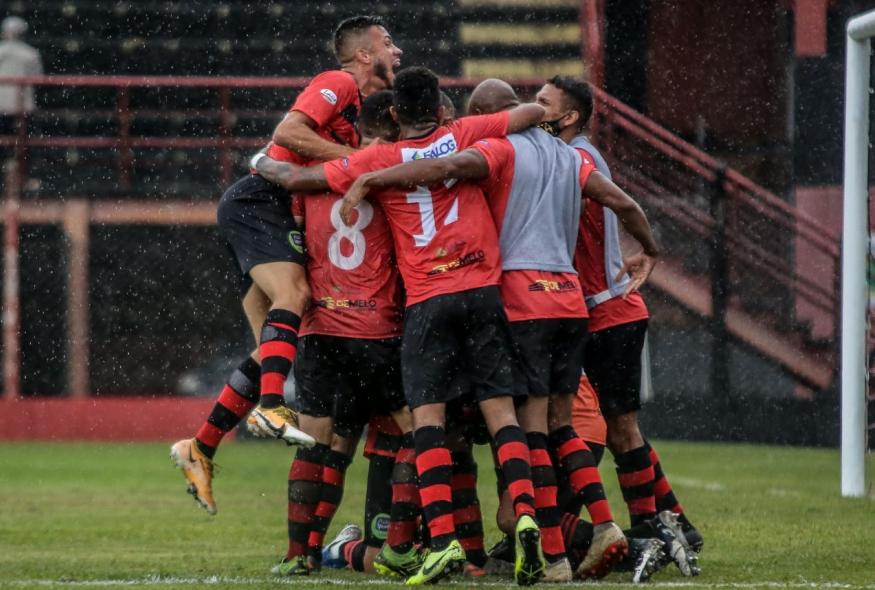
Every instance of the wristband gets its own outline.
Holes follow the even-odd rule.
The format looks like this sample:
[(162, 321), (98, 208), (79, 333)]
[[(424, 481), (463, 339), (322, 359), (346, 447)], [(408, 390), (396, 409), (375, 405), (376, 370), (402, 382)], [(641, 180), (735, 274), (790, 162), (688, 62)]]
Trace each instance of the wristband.
[(251, 169), (257, 170), (257, 163), (263, 158), (267, 157), (266, 153), (260, 152), (253, 156), (250, 160), (249, 165)]

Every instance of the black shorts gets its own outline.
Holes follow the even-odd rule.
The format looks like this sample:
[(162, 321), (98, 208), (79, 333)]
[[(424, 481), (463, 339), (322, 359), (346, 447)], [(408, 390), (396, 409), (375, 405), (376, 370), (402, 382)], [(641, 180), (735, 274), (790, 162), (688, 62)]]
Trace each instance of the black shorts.
[(411, 409), (427, 404), (448, 402), (464, 392), (456, 375), (461, 374), (464, 383), (468, 383), (477, 402), (495, 397), (513, 394), (511, 341), (509, 327), (497, 287), (490, 286), (449, 294), (436, 296), (408, 307), (405, 313), (402, 346), (402, 371), (405, 396)]
[(299, 338), (295, 368), (296, 398), (295, 406), (300, 413), (314, 417), (333, 417), (334, 430), (339, 436), (348, 437), (357, 436), (372, 414), (388, 414), (403, 408), (405, 404), (400, 375), (400, 339), (358, 339), (313, 334)]
[(649, 320), (643, 319), (591, 333), (585, 350), (584, 361), (585, 371), (597, 394), (602, 413), (606, 417), (615, 417), (639, 410), (641, 406), (640, 395), (641, 373), (641, 356)]
[(515, 353), (514, 380), (517, 389), (523, 388), (522, 393), (535, 396), (543, 396), (551, 394), (573, 394), (578, 390), (587, 336), (587, 318), (562, 318), (560, 319), (540, 319), (512, 322), (510, 326)]
[(394, 458), (377, 455), (370, 457), (366, 492), (364, 523), (365, 524), (364, 539), (365, 544), (370, 547), (380, 548), (387, 539), (390, 519), (392, 492), (392, 477), (394, 466)]
[(291, 213), (291, 201), (289, 192), (257, 175), (248, 175), (235, 182), (221, 197), (217, 211), (218, 225), (221, 233), (230, 245), (243, 276), (242, 289), (244, 293), (252, 283), (248, 272), (256, 265), (273, 262), (290, 262), (305, 266), (306, 262), (303, 236)]

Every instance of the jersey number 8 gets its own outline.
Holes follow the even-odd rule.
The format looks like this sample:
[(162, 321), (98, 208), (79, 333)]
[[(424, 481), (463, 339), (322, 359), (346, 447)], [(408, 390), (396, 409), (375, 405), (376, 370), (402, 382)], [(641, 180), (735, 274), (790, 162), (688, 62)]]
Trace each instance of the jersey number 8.
[[(366, 241), (362, 232), (373, 220), (374, 213), (372, 205), (366, 201), (360, 202), (354, 209), (359, 213), (355, 222), (352, 226), (345, 225), (340, 216), (340, 209), (342, 205), (342, 199), (338, 199), (331, 208), (330, 221), (336, 231), (330, 236), (328, 244), (328, 257), (332, 264), (343, 270), (352, 270), (361, 265), (364, 260), (366, 251)], [(348, 255), (343, 253), (342, 244), (344, 239), (352, 244), (352, 250)]]

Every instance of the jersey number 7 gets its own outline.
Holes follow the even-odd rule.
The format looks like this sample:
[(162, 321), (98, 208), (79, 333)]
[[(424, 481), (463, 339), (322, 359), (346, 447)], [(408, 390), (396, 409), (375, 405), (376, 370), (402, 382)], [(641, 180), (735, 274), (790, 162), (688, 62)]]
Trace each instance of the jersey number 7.
[[(433, 198), (431, 193), (427, 187), (419, 186), (416, 191), (406, 194), (407, 202), (418, 206), (422, 229), (422, 233), (413, 235), (416, 247), (427, 246), (433, 239), (437, 233), (437, 229), (435, 221)], [(458, 220), (458, 197), (455, 197), (452, 205), (443, 222), (443, 226), (450, 225)]]

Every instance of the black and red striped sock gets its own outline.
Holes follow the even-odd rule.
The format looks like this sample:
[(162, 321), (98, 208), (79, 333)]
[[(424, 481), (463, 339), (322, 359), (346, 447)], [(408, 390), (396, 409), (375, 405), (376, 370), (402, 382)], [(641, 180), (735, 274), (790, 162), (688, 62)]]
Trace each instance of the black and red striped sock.
[(684, 512), (682, 507), (678, 501), (668, 480), (663, 471), (658, 455), (649, 442), (645, 441), (645, 447), (649, 454), (650, 461), (653, 467), (654, 477), (654, 485), (653, 489), (654, 493), (657, 513), (665, 510), (669, 510), (678, 514), (683, 514)]
[(568, 557), (572, 564), (572, 569), (575, 570), (585, 557), (592, 543), (594, 528), (591, 523), (580, 519), (577, 515), (570, 513), (564, 513), (561, 518), (561, 530)]
[(534, 491), (536, 514), (541, 533), (542, 546), (545, 558), (549, 563), (553, 563), (564, 557), (566, 552), (565, 545), (560, 527), (561, 514), (557, 504), (557, 480), (555, 472), (548, 450), (547, 436), (539, 432), (528, 432), (527, 438), (530, 451), (532, 478)]
[(367, 549), (367, 546), (363, 540), (355, 540), (345, 543), (341, 548), (341, 553), (349, 568), (355, 571), (360, 572), (365, 572), (364, 561), (364, 556)]
[(386, 542), (390, 548), (399, 553), (407, 553), (412, 549), (417, 526), (417, 519), (421, 513), (421, 503), (418, 482), (413, 433), (403, 435), (400, 449), (396, 454), (395, 463), (392, 474), (392, 497), (390, 513), (390, 522)]
[(446, 444), (446, 438), (444, 428), (436, 426), (426, 426), (415, 429), (414, 438), (416, 453), (416, 463), (419, 481), (419, 488), (425, 519), (429, 530), (432, 550), (440, 551), (446, 548), (456, 537), (453, 516), (452, 495), (450, 486), (452, 466), (451, 456)]
[(616, 470), (622, 494), (629, 510), (631, 527), (656, 516), (656, 503), (654, 495), (654, 469), (651, 463), (649, 450), (645, 445), (635, 449), (615, 455)]
[(216, 450), (224, 436), (239, 424), (259, 401), (261, 367), (253, 358), (247, 357), (233, 372), (218, 397), (210, 414), (195, 436), (198, 449), (210, 458), (214, 457)]
[(273, 309), (268, 312), (261, 334), (259, 348), (262, 363), (261, 378), (261, 390), (260, 405), (265, 408), (277, 407), (284, 404), (283, 393), (284, 384), (287, 378), (296, 355), (298, 332), (302, 318), (290, 311), (282, 309)]
[(308, 543), (311, 555), (321, 554), (322, 547), (325, 535), (342, 499), (344, 488), (345, 473), (351, 461), (350, 457), (331, 448), (326, 454), (323, 465), (321, 480), (321, 492), (319, 502), (314, 513)]
[(549, 436), (549, 443), (554, 448), (559, 460), (559, 465), (566, 475), (572, 490), (582, 500), (588, 511), (593, 524), (596, 525), (613, 521), (613, 516), (607, 501), (605, 492), (593, 454), (588, 447), (571, 426), (563, 426), (553, 431)]
[(286, 559), (306, 555), (310, 530), (314, 513), (319, 502), (321, 493), (321, 477), (325, 455), (329, 449), (328, 445), (318, 444), (311, 448), (299, 448), (289, 471), (288, 490), (288, 531), (289, 543)]
[(535, 517), (534, 501), (534, 492), (530, 462), (530, 454), (525, 434), (518, 425), (509, 425), (500, 429), (494, 436), (495, 451), (505, 484), (513, 502), (514, 509), (517, 519), (525, 514)]
[(477, 466), (470, 449), (460, 451), (451, 452), (452, 462), (452, 476), (451, 480), (454, 524), (459, 541), (466, 553), (466, 560), (479, 567), (484, 567), (487, 559), (487, 555), (484, 547), (484, 534), (481, 509), (477, 492)]

